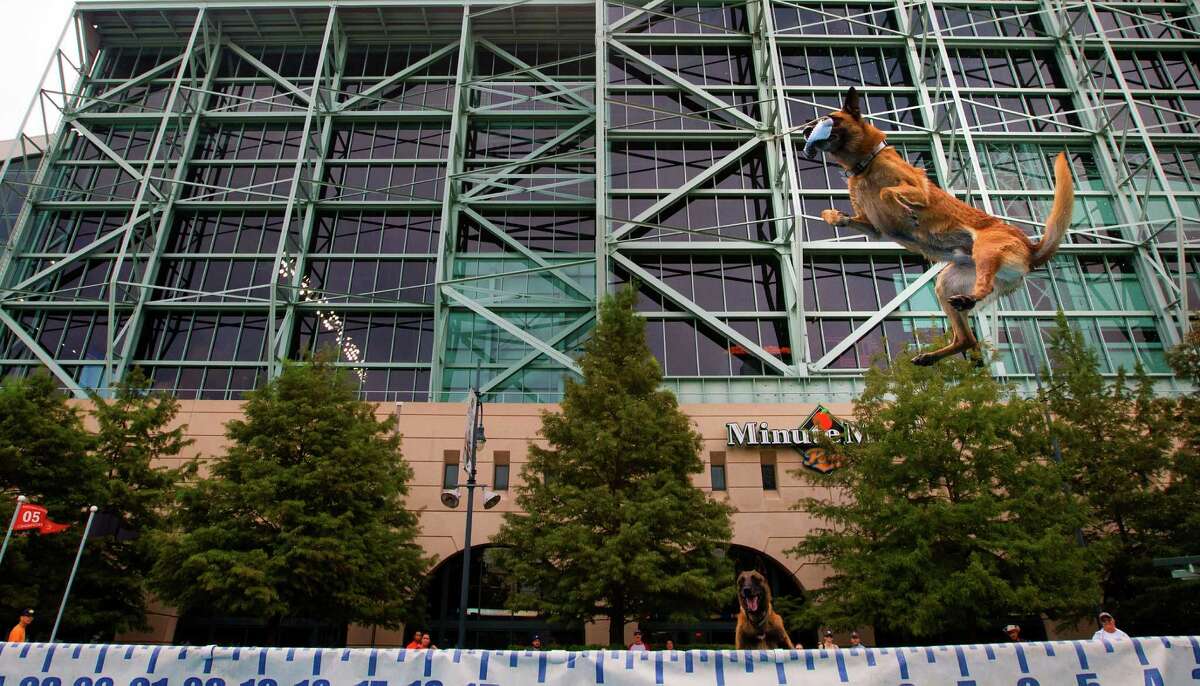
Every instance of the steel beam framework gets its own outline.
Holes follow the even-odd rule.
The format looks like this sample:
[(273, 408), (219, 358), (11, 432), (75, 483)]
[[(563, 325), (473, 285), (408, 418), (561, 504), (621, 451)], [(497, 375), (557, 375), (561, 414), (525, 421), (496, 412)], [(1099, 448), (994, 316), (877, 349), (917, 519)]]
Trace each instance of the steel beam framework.
[(6, 208), (0, 229), (0, 373), (18, 375), (43, 366), (76, 396), (109, 388), (136, 367), (184, 397), (233, 398), (281, 370), (284, 361), (328, 344), (372, 399), (458, 400), (478, 377), (493, 401), (555, 402), (595, 321), (597, 298), (626, 282), (637, 283), (650, 344), (663, 363), (667, 384), (687, 402), (848, 400), (874, 356), (897, 357), (905, 344), (927, 345), (944, 323), (930, 292), (940, 265), (923, 263), (894, 244), (840, 233), (818, 220), (821, 208), (848, 205), (843, 178), (798, 156), (801, 128), (856, 84), (865, 94), (868, 113), (899, 149), (957, 196), (1037, 234), (1051, 195), (1048, 160), (1066, 148), (1077, 176), (1077, 218), (1057, 259), (1022, 290), (974, 313), (975, 330), (998, 353), (992, 371), (1028, 391), (1047, 362), (1042, 336), (1059, 308), (1095, 342), (1108, 372), (1140, 363), (1173, 390), (1161, 352), (1187, 332), (1200, 281), (1200, 12), (1194, 0), (1148, 4), (1091, 0), (838, 0), (570, 0), (505, 3), (440, 0), (204, 2), (82, 2), (68, 23), (0, 176)]

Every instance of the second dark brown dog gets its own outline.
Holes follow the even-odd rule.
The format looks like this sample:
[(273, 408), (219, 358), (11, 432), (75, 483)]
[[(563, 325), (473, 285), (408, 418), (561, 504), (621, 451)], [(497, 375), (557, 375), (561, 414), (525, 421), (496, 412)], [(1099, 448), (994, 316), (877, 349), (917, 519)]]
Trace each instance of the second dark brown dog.
[(740, 573), (737, 580), (737, 596), (740, 609), (736, 628), (735, 643), (737, 649), (754, 649), (793, 648), (793, 644), (788, 635), (782, 619), (772, 608), (772, 598), (770, 588), (764, 576), (755, 570)]

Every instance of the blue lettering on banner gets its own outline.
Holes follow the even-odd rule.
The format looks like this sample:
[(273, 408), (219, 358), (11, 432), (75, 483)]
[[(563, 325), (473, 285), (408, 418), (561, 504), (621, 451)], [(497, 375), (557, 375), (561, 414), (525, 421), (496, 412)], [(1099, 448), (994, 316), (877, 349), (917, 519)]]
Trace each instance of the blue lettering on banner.
[[(541, 683), (568, 686), (599, 686), (608, 683), (654, 686), (751, 686), (817, 683), (857, 686), (972, 686), (979, 684), (1106, 686), (1126, 686), (1131, 675), (1142, 674), (1141, 686), (1160, 686), (1200, 679), (1200, 641), (1196, 636), (1170, 639), (1143, 638), (1126, 641), (1087, 641), (884, 649), (737, 651), (710, 650), (630, 653), (625, 651), (525, 651), (358, 649), (293, 649), (45, 644), (0, 645), (0, 686), (413, 686), (530, 686)], [(896, 659), (876, 660), (890, 650)]]

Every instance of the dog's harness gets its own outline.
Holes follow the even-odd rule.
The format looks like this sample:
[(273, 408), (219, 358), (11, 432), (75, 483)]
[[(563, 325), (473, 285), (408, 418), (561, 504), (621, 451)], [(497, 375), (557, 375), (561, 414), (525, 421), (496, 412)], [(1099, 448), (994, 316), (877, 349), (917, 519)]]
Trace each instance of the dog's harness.
[(849, 170), (845, 172), (847, 177), (857, 176), (865, 172), (873, 161), (889, 144), (885, 141), (880, 141), (868, 156), (857, 163)]

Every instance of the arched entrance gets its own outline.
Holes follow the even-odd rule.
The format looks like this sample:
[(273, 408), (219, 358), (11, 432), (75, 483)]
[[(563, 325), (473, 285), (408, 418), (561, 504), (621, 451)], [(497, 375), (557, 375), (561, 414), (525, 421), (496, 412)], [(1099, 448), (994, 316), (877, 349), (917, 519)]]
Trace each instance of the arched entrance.
[[(466, 648), (499, 649), (528, 646), (534, 635), (540, 635), (545, 646), (583, 645), (583, 626), (571, 627), (552, 623), (549, 619), (531, 612), (512, 612), (506, 606), (510, 582), (498, 572), (495, 566), (496, 545), (472, 546), (471, 565), (468, 588)], [(412, 621), (406, 630), (408, 634), (417, 629), (432, 632), (434, 644), (442, 648), (453, 647), (457, 639), (463, 555), (461, 550), (444, 560), (431, 572), (425, 608), (425, 618)]]
[[(793, 639), (803, 642), (815, 634), (816, 626), (799, 626), (795, 621), (787, 622), (789, 616), (798, 613), (805, 601), (805, 592), (791, 572), (771, 556), (749, 547), (731, 544), (724, 554), (732, 560), (735, 572), (757, 569), (764, 574), (772, 591), (774, 609), (784, 617), (789, 633)], [(673, 640), (676, 646), (681, 648), (691, 645), (733, 645), (738, 608), (737, 600), (732, 591), (727, 602), (717, 614), (699, 622), (678, 623), (656, 618), (641, 624), (643, 638), (654, 647), (662, 647), (667, 639)]]

